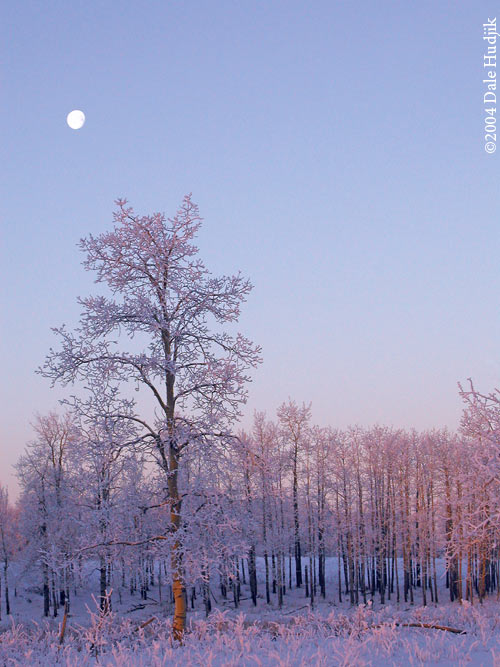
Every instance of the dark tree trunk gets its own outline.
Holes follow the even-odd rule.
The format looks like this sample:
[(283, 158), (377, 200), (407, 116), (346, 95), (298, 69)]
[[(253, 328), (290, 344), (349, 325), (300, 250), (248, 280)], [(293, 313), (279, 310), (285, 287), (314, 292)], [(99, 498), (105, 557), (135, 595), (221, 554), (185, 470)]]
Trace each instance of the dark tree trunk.
[(252, 546), (249, 551), (248, 560), (249, 577), (250, 589), (252, 601), (255, 607), (257, 604), (257, 584), (256, 565), (255, 546)]

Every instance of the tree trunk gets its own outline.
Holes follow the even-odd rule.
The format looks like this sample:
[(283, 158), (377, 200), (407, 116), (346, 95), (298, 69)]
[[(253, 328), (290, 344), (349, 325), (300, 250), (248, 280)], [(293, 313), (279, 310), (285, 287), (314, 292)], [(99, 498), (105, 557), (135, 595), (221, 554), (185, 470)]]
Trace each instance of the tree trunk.
[(6, 615), (10, 615), (10, 603), (9, 599), (8, 576), (8, 562), (7, 557), (5, 557), (4, 566), (4, 587), (5, 591), (4, 592), (5, 601)]
[(297, 468), (298, 464), (298, 445), (296, 442), (294, 446), (293, 471), (293, 504), (294, 526), (295, 550), (296, 580), (296, 585), (299, 589), (302, 585), (301, 554), (300, 532), (298, 506), (298, 472)]
[[(187, 610), (185, 584), (183, 578), (182, 553), (182, 546), (177, 538), (173, 545), (171, 558), (173, 582), (172, 586), (174, 601), (174, 615), (172, 631), (174, 640), (182, 642), (186, 624), (186, 618)], [(182, 502), (178, 490), (178, 455), (174, 444), (171, 440), (170, 445), (168, 486), (171, 505), (171, 511), (170, 516), (172, 529), (174, 533), (179, 530), (181, 523), (181, 506)]]
[(267, 550), (264, 552), (265, 570), (265, 580), (266, 596), (266, 600), (267, 604), (270, 604), (270, 595), (269, 574), (269, 564)]
[(255, 547), (256, 546), (252, 545), (249, 551), (248, 561), (249, 577), (250, 590), (251, 594), (252, 601), (255, 607), (257, 604), (257, 583), (256, 566)]
[(100, 556), (100, 569), (99, 567), (100, 575), (100, 608), (102, 612), (106, 613), (110, 610), (107, 609), (107, 600), (106, 589), (107, 579), (106, 564), (106, 560), (104, 556)]
[(203, 593), (203, 598), (205, 610), (205, 615), (207, 618), (212, 609), (210, 593), (210, 581), (208, 569), (203, 571), (203, 581), (202, 585)]
[(44, 616), (48, 618), (50, 611), (50, 599), (49, 578), (48, 567), (46, 563), (42, 564), (43, 587), (44, 609)]

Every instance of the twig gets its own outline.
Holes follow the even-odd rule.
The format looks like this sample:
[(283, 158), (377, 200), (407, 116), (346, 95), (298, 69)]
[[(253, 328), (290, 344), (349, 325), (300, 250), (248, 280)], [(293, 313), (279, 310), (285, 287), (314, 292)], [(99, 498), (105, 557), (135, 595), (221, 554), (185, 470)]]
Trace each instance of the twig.
[(283, 615), (289, 615), (298, 611), (302, 609), (310, 607), (308, 606), (310, 605), (305, 605), (289, 612), (284, 613)]

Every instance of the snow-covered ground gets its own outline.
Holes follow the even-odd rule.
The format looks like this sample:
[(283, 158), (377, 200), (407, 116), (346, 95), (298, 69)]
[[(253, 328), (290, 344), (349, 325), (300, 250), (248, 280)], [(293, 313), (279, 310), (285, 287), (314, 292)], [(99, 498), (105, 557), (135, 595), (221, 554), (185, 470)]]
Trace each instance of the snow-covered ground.
[[(42, 598), (33, 581), (25, 586), (11, 576), (12, 616), (2, 618), (0, 640), (0, 665), (152, 665), (287, 665), (500, 665), (500, 603), (493, 597), (483, 604), (449, 604), (444, 578), (440, 577), (440, 603), (422, 607), (420, 592), (416, 592), (415, 605), (391, 602), (381, 606), (377, 598), (367, 605), (351, 606), (347, 600), (338, 603), (336, 576), (336, 558), (327, 561), (327, 600), (318, 599), (312, 611), (302, 589), (286, 593), (283, 610), (278, 610), (275, 595), (270, 606), (264, 599), (263, 562), (259, 561), (259, 596), (257, 608), (252, 606), (247, 585), (242, 585), (242, 601), (236, 610), (229, 591), (227, 600), (223, 600), (215, 580), (212, 588), (218, 603), (207, 621), (200, 595), (188, 617), (189, 630), (183, 646), (172, 646), (170, 639), (171, 606), (169, 602), (160, 603), (158, 586), (150, 590), (148, 600), (143, 601), (117, 586), (113, 592), (113, 612), (102, 619), (91, 594), (97, 595), (97, 572), (92, 569), (87, 573), (85, 590), (72, 597), (71, 611), (63, 644), (59, 644), (61, 617), (44, 620), (42, 616)], [(408, 624), (438, 625), (460, 630), (463, 635), (432, 627), (415, 627)], [(143, 628), (138, 627), (151, 618), (155, 619)], [(167, 597), (167, 589), (163, 586), (163, 598)]]

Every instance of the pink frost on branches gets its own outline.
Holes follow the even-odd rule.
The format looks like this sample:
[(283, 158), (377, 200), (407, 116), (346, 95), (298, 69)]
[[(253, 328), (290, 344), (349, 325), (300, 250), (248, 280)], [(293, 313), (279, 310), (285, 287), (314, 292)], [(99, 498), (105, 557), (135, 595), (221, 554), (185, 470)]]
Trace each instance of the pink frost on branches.
[[(246, 399), (246, 383), (250, 380), (249, 371), (260, 362), (260, 349), (241, 334), (231, 335), (221, 327), (238, 320), (241, 306), (251, 289), (251, 283), (240, 275), (213, 277), (197, 255), (199, 249), (192, 243), (201, 223), (196, 205), (186, 196), (175, 217), (170, 219), (159, 213), (148, 216), (136, 216), (125, 200), (118, 200), (113, 231), (81, 240), (80, 247), (86, 254), (85, 268), (96, 272), (96, 282), (105, 284), (113, 297), (101, 296), (80, 299), (83, 310), (79, 328), (72, 334), (63, 327), (55, 330), (61, 340), (61, 350), (50, 352), (42, 372), (47, 377), (64, 384), (82, 380), (88, 385), (98, 385), (101, 381), (115, 387), (126, 383), (145, 388), (154, 399), (155, 415), (153, 421), (137, 413), (133, 401), (128, 403), (126, 412), (108, 417), (130, 420), (140, 429), (139, 438), (152, 444), (150, 450), (166, 477), (172, 532), (176, 534), (172, 554), (173, 585), (175, 602), (174, 637), (180, 639), (184, 631), (186, 612), (180, 534), (182, 497), (178, 486), (181, 455), (190, 442), (213, 443), (214, 438), (230, 435), (231, 424), (240, 413), (240, 406)], [(127, 345), (126, 338), (137, 340)], [(145, 346), (137, 351), (139, 341)]]
[[(135, 383), (148, 388), (154, 396), (163, 419), (173, 419), (172, 407), (186, 409), (191, 425), (196, 414), (201, 420), (198, 424), (203, 432), (208, 423), (224, 425), (239, 414), (239, 407), (246, 397), (245, 383), (250, 380), (248, 370), (260, 362), (260, 350), (241, 334), (233, 336), (221, 330), (210, 330), (209, 320), (217, 326), (238, 320), (241, 306), (253, 286), (240, 275), (213, 277), (197, 254), (199, 249), (192, 243), (201, 223), (196, 205), (186, 196), (176, 216), (169, 220), (159, 213), (148, 216), (136, 216), (125, 200), (118, 200), (114, 230), (96, 237), (91, 235), (80, 241), (80, 248), (86, 253), (85, 268), (96, 272), (96, 282), (106, 283), (114, 297), (93, 296), (78, 300), (84, 309), (79, 327), (74, 334), (64, 328), (55, 329), (62, 342), (61, 350), (49, 354), (42, 373), (54, 381), (69, 382), (94, 376)], [(140, 334), (148, 339), (147, 348), (140, 352), (127, 351), (122, 346), (124, 334), (131, 338)], [(177, 427), (188, 417), (177, 415)]]

